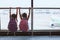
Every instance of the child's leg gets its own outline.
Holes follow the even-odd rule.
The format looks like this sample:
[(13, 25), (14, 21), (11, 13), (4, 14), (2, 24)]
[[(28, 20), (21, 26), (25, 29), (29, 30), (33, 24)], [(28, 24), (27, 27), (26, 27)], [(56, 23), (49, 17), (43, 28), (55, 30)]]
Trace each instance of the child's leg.
[(7, 35), (8, 37), (9, 32), (8, 30)]
[(14, 31), (14, 35), (15, 37), (15, 33)]

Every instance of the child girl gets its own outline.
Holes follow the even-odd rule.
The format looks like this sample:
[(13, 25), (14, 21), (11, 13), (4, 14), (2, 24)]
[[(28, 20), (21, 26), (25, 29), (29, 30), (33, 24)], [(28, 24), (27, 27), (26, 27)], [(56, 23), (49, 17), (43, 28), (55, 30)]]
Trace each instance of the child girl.
[(27, 32), (29, 28), (28, 27), (28, 20), (30, 16), (30, 8), (29, 11), (29, 15), (27, 17), (27, 13), (23, 13), (22, 15), (19, 8), (19, 13), (21, 21), (20, 22), (19, 27), (22, 32)]
[(10, 10), (10, 14), (9, 12), (10, 17), (9, 15), (10, 18), (8, 26), (8, 30), (12, 32), (16, 32), (17, 30), (17, 20), (18, 8), (16, 10), (16, 14), (11, 14), (11, 7)]

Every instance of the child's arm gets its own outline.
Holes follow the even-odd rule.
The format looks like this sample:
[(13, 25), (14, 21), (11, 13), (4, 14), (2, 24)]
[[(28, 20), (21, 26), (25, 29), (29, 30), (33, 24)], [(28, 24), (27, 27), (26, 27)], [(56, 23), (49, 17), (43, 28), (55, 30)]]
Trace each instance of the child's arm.
[(20, 9), (19, 10), (20, 19), (22, 19), (22, 17)]
[(11, 7), (9, 10), (9, 16), (11, 19)]
[(16, 10), (16, 18), (17, 20), (18, 11), (18, 7)]
[(30, 8), (29, 11), (28, 18), (29, 20), (30, 14)]

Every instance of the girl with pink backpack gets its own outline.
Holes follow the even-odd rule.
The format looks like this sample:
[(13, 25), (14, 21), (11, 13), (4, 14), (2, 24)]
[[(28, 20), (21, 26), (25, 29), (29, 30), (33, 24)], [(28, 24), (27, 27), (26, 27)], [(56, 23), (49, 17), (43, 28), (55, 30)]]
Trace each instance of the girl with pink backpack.
[(21, 20), (19, 25), (20, 31), (25, 32), (27, 32), (29, 28), (28, 25), (28, 20), (30, 16), (30, 10), (29, 8), (29, 13), (28, 17), (26, 13), (21, 14), (20, 10), (19, 8), (19, 12), (20, 18)]

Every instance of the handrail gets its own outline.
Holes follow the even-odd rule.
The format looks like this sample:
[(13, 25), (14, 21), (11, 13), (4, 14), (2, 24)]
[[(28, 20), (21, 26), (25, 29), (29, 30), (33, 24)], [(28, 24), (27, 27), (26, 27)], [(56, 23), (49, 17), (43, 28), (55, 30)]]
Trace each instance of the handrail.
[[(0, 7), (0, 9), (11, 9), (9, 8), (14, 9), (18, 8), (21, 9), (31, 9), (31, 7)], [(35, 7), (32, 9), (60, 9), (59, 7)]]
[(32, 9), (29, 7), (0, 7), (0, 9), (11, 9), (9, 8), (14, 9), (18, 8), (21, 9)]
[(32, 9), (60, 9), (60, 8), (56, 7), (35, 7)]

